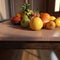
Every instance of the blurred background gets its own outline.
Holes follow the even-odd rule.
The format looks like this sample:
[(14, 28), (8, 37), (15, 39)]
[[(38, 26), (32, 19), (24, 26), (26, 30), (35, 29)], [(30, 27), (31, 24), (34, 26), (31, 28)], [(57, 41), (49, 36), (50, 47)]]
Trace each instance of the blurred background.
[[(58, 0), (36, 0), (38, 1), (34, 0), (28, 0), (28, 3), (32, 4), (31, 5), (31, 7), (29, 7), (33, 10), (36, 10), (38, 8), (43, 12), (48, 12), (52, 15), (55, 15), (56, 17), (60, 15), (60, 7), (59, 9), (60, 5), (60, 0), (56, 1)], [(22, 5), (23, 4), (24, 4), (26, 0), (0, 0), (0, 21), (3, 20), (8, 19), (16, 14), (16, 11), (17, 13), (20, 9)]]

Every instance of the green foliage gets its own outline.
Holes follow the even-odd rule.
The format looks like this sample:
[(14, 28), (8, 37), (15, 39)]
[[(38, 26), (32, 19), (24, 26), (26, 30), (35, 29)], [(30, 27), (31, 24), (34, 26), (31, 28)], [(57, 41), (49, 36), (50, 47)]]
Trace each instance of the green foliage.
[(23, 4), (22, 7), (22, 12), (26, 13), (27, 12), (29, 11), (30, 5), (31, 4)]

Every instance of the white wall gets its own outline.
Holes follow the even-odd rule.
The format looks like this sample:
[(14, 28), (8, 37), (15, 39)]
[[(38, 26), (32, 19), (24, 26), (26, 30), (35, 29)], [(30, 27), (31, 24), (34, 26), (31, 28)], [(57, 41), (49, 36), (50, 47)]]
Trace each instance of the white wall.
[(55, 12), (59, 12), (60, 10), (60, 0), (56, 1), (58, 0), (55, 0)]
[(0, 20), (8, 19), (9, 17), (9, 10), (8, 7), (9, 9), (8, 4), (8, 0), (0, 0)]

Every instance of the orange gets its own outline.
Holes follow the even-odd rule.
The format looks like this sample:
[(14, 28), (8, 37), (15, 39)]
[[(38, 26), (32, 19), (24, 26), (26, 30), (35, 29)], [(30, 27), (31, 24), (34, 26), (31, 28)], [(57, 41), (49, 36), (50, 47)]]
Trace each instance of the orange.
[(36, 31), (42, 29), (43, 25), (43, 20), (42, 22), (41, 18), (37, 17), (33, 17), (31, 21), (30, 22), (30, 27), (31, 29)]
[(47, 18), (45, 19), (50, 19), (50, 14), (48, 13), (41, 13), (40, 15), (41, 19)]
[(41, 13), (40, 16), (44, 24), (45, 23), (46, 23), (50, 21), (50, 14), (46, 13)]
[(51, 21), (47, 23), (46, 26), (47, 29), (53, 29), (57, 26), (56, 25), (54, 21)]
[(18, 13), (15, 15), (21, 18), (23, 16), (19, 13)]

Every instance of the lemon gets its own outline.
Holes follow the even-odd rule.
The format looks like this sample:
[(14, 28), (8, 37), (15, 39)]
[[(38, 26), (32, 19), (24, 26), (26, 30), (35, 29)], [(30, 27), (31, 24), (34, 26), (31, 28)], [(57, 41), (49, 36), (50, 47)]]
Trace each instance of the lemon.
[(53, 21), (57, 18), (55, 16), (51, 16), (50, 19), (51, 20)]
[(59, 27), (60, 27), (60, 17), (59, 17), (54, 21), (56, 22), (56, 26)]
[(37, 17), (36, 17), (32, 18), (32, 20), (30, 22), (30, 27), (31, 29), (36, 31), (42, 29), (43, 25), (43, 20), (42, 22), (41, 18)]

